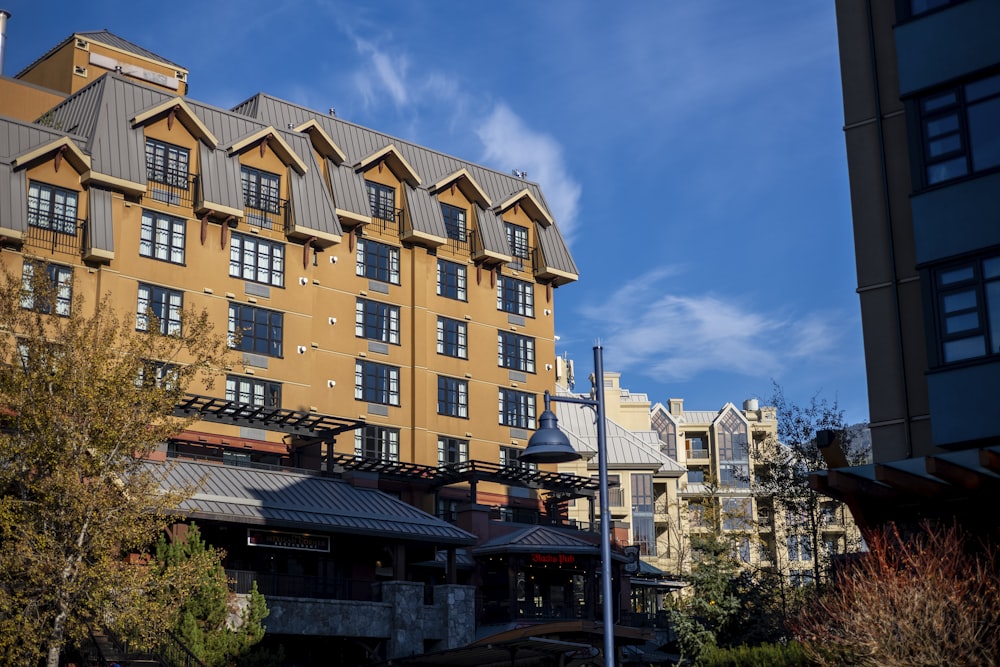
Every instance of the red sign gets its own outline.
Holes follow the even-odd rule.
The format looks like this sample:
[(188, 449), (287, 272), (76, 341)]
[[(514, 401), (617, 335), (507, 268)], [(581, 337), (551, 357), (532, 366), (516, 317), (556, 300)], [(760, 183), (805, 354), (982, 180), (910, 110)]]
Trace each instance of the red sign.
[(531, 562), (535, 564), (571, 565), (575, 564), (575, 556), (571, 554), (551, 554), (533, 553), (531, 556)]

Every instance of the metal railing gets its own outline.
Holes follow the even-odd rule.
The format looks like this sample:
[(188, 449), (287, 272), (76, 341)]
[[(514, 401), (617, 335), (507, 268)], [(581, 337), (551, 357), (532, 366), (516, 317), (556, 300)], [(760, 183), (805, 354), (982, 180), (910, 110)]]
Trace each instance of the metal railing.
[(159, 174), (147, 172), (148, 185), (146, 193), (142, 199), (162, 202), (174, 206), (189, 208), (193, 206), (197, 180), (195, 176), (180, 173), (168, 172)]
[(709, 450), (703, 447), (699, 448), (693, 447), (687, 447), (686, 450), (686, 454), (688, 458), (692, 458), (705, 459), (709, 458)]
[(371, 227), (384, 234), (391, 233), (398, 234), (404, 228), (405, 218), (405, 213), (403, 209), (397, 208), (391, 209), (373, 210)]
[(274, 229), (283, 230), (287, 229), (289, 218), (288, 200), (266, 201), (258, 199), (253, 200), (244, 198), (244, 211), (247, 224), (263, 229)]
[(29, 208), (28, 214), (29, 224), (25, 238), (25, 246), (36, 249), (45, 249), (50, 251), (71, 254), (79, 254), (81, 250), (81, 236), (86, 224), (86, 220), (37, 211)]

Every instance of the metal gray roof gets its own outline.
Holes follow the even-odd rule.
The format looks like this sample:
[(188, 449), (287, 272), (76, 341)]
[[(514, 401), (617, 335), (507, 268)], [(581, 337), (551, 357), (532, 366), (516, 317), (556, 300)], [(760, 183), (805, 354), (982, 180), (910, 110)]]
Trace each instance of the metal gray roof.
[[(634, 433), (609, 419), (606, 422), (606, 437), (608, 464), (613, 467), (621, 468), (648, 469), (665, 473), (671, 472), (682, 473), (687, 469), (660, 451), (659, 439), (651, 437), (652, 431)], [(556, 410), (559, 425), (569, 438), (573, 447), (582, 452), (597, 452), (597, 439), (596, 416), (594, 410), (587, 406), (569, 403), (558, 403)], [(564, 389), (560, 388), (559, 395), (570, 395)]]
[(289, 527), (344, 534), (370, 535), (407, 541), (467, 545), (476, 542), (475, 536), (378, 490), (355, 487), (343, 481), (299, 472), (274, 471), (180, 460), (147, 464), (162, 475), (161, 487), (166, 489), (193, 486), (198, 490), (191, 498), (183, 502), (180, 509), (191, 517), (250, 524)]
[(591, 555), (600, 555), (600, 546), (567, 532), (557, 530), (543, 526), (531, 526), (492, 539), (473, 549), (472, 553), (477, 556), (505, 552), (534, 552), (557, 551), (563, 553), (569, 553)]
[(94, 187), (90, 187), (89, 192), (90, 215), (87, 223), (88, 227), (87, 239), (89, 247), (112, 252), (114, 251), (114, 235), (112, 209), (112, 196), (110, 190)]
[[(277, 127), (297, 127), (310, 120), (315, 120), (346, 155), (345, 165), (353, 165), (386, 146), (393, 145), (417, 173), (424, 184), (432, 184), (465, 168), (494, 204), (504, 201), (526, 188), (545, 208), (549, 208), (538, 184), (530, 182), (453, 157), (432, 150), (407, 141), (353, 124), (338, 118), (260, 93), (234, 107), (233, 111), (249, 116)], [(573, 274), (579, 273), (557, 225), (548, 226), (537, 225), (539, 242), (548, 264), (554, 268)], [(496, 251), (507, 252), (506, 236), (494, 240), (496, 229), (490, 231), (488, 242), (497, 241)], [(484, 209), (477, 209), (477, 214), (483, 217)], [(338, 208), (345, 208), (338, 197)], [(492, 223), (487, 215), (487, 225)]]

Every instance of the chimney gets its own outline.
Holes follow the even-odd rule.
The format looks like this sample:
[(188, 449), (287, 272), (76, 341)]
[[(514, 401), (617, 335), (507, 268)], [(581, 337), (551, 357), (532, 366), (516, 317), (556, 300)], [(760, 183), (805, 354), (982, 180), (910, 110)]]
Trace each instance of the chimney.
[(0, 76), (3, 76), (6, 45), (6, 31), (7, 21), (11, 15), (7, 10), (0, 9)]

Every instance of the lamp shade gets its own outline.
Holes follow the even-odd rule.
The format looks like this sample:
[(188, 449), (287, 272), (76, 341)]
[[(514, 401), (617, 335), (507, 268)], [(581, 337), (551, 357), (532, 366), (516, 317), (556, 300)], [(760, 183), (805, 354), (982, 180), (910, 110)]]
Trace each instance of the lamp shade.
[(519, 457), (519, 461), (531, 463), (562, 463), (576, 460), (582, 457), (572, 446), (567, 436), (559, 429), (556, 416), (551, 410), (545, 409), (539, 417), (539, 427), (529, 439), (527, 447)]

